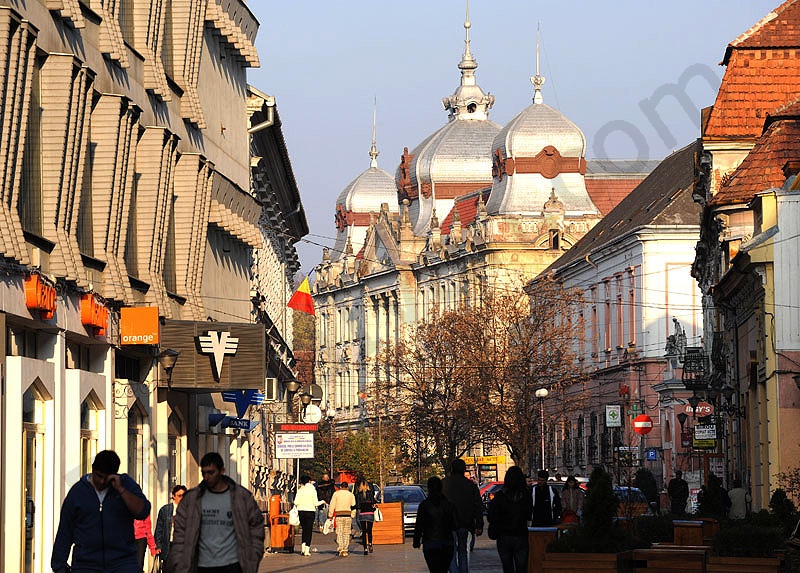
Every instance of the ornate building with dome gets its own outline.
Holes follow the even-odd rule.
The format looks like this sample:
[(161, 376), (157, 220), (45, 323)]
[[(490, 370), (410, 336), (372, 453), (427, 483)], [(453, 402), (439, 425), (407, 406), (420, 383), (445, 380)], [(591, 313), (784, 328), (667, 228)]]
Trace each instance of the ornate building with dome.
[(370, 198), (386, 197), (385, 179), (365, 179), (366, 171), (344, 190), (336, 203), (337, 240), (333, 249), (325, 249), (313, 289), (317, 318), (315, 381), (324, 389), (329, 411), (340, 430), (375, 416), (377, 405), (374, 359), (379, 350), (398, 339), (403, 325), (417, 323), (436, 306), (447, 308), (478, 298), (488, 289), (522, 287), (572, 246), (649, 173), (655, 162), (586, 162), (586, 139), (580, 129), (556, 109), (544, 103), (542, 88), (545, 79), (535, 71), (533, 103), (503, 127), (488, 119), (495, 99), (476, 84), (477, 63), (471, 52), (467, 20), (464, 52), (459, 64), (460, 84), (452, 95), (442, 99), (449, 121), (412, 149), (405, 148), (395, 174), (392, 200), (385, 198), (379, 208), (366, 213), (349, 206), (355, 188)]

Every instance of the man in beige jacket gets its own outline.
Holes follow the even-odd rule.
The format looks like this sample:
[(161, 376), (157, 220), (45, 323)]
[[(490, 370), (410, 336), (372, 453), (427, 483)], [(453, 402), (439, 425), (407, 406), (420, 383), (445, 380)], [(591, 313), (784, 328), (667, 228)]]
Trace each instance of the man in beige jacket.
[(168, 570), (178, 573), (256, 573), (264, 551), (264, 518), (250, 491), (226, 476), (222, 457), (214, 451), (204, 455), (200, 462), (203, 479), (200, 485), (187, 491), (175, 514), (173, 539), (168, 556)]
[(343, 557), (348, 555), (352, 521), (356, 514), (355, 508), (356, 502), (354, 495), (349, 491), (349, 487), (346, 482), (342, 482), (339, 489), (332, 496), (328, 510), (328, 517), (335, 518), (337, 539), (338, 555)]

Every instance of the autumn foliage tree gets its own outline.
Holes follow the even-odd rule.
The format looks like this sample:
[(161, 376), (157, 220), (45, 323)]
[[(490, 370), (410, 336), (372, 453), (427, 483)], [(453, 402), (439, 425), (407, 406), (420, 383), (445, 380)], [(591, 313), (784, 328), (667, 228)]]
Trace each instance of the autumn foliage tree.
[(542, 278), (528, 296), (521, 287), (486, 292), (477, 304), (463, 305), (451, 310), (435, 310), (429, 318), (409, 329), (398, 343), (387, 348), (378, 358), (379, 370), (386, 373), (394, 386), (398, 414), (408, 432), (420, 432), (430, 440), (435, 457), (446, 471), (454, 458), (461, 456), (480, 443), (495, 443), (505, 445), (515, 463), (529, 473), (540, 442), (541, 417), (535, 391), (541, 387), (548, 388), (549, 414), (545, 419), (547, 429), (564, 421), (567, 413), (580, 406), (581, 392), (574, 392), (575, 385), (582, 383), (583, 377), (574, 346), (584, 330), (579, 310), (582, 303), (581, 293), (563, 288), (559, 283)]

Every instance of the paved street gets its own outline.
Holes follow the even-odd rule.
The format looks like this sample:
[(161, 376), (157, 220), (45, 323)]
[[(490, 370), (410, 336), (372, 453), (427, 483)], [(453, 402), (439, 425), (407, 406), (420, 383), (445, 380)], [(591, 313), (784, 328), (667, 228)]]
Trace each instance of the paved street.
[[(411, 537), (406, 537), (406, 543), (399, 545), (387, 545), (375, 546), (372, 554), (365, 556), (361, 544), (354, 539), (350, 547), (351, 552), (348, 557), (340, 558), (336, 554), (335, 534), (325, 536), (315, 532), (311, 545), (318, 550), (309, 557), (299, 555), (300, 537), (296, 536), (296, 554), (282, 553), (266, 554), (258, 571), (264, 573), (297, 571), (301, 572), (324, 571), (328, 573), (349, 573), (355, 570), (390, 572), (428, 573), (421, 550), (412, 549)], [(494, 541), (489, 540), (484, 533), (477, 541), (471, 557), (470, 573), (481, 573), (502, 571)]]

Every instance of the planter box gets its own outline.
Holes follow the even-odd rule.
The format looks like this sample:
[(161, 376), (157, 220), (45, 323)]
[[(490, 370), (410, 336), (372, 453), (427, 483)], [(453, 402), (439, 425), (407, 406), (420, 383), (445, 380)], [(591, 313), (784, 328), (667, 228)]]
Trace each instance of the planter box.
[(557, 539), (559, 532), (557, 527), (528, 527), (529, 553), (527, 568), (527, 573), (540, 573), (544, 570), (542, 568), (546, 553), (546, 548), (549, 543)]
[(707, 560), (706, 573), (777, 573), (781, 571), (781, 559), (778, 557), (764, 557), (760, 558), (746, 557), (730, 557), (710, 556)]
[(689, 549), (682, 547), (667, 548), (661, 546), (657, 548), (634, 550), (632, 558), (633, 563), (632, 571), (636, 572), (641, 571), (654, 571), (677, 570), (686, 573), (706, 573), (706, 551), (701, 549)]
[(601, 554), (587, 553), (546, 553), (539, 570), (545, 573), (584, 573), (588, 572), (609, 573), (631, 573), (631, 552)]
[(403, 502), (380, 503), (379, 505), (383, 517), (383, 521), (373, 523), (373, 545), (397, 544), (401, 544), (405, 541), (403, 518)]
[(699, 546), (704, 545), (704, 540), (703, 521), (695, 520), (673, 520), (673, 534), (674, 544), (680, 546)]

